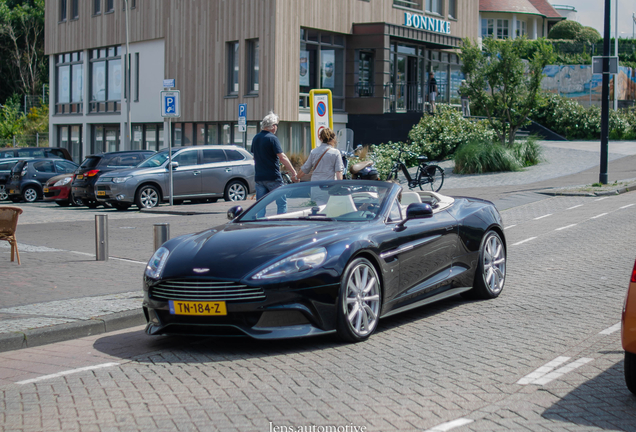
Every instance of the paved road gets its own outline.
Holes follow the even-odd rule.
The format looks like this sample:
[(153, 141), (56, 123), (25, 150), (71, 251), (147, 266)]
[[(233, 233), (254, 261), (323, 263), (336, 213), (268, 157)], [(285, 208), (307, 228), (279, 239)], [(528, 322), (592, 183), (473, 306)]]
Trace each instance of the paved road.
[(457, 297), (380, 321), (378, 333), (362, 344), (341, 344), (328, 337), (289, 341), (267, 341), (147, 337), (137, 328), (0, 354), (0, 422), (6, 430), (219, 430), (223, 431), (326, 430), (326, 426), (360, 428), (370, 431), (411, 431), (434, 430), (473, 431), (567, 431), (636, 430), (636, 398), (627, 391), (622, 378), (622, 353), (617, 327), (629, 276), (634, 260), (633, 240), (636, 235), (636, 191), (612, 197), (555, 197), (503, 211), (509, 249), (506, 287), (498, 299), (487, 301), (467, 301)]

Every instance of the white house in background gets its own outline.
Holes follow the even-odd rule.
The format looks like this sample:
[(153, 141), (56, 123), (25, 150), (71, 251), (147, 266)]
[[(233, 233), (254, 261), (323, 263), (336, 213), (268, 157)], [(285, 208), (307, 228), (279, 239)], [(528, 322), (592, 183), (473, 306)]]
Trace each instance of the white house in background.
[(491, 37), (501, 39), (525, 36), (529, 39), (535, 39), (546, 37), (552, 26), (565, 18), (551, 5), (545, 0), (479, 0), (479, 33), (481, 38)]
[(552, 7), (562, 16), (569, 20), (576, 21), (578, 21), (577, 16), (577, 12), (578, 12), (574, 6), (565, 5), (559, 4), (552, 4)]

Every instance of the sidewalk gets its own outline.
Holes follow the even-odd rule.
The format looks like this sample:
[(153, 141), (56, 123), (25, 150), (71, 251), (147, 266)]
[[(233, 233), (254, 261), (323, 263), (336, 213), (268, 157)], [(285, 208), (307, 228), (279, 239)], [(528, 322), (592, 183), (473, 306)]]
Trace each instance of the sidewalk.
[[(26, 211), (21, 215), (17, 235), (23, 265), (10, 262), (8, 242), (0, 242), (0, 285), (2, 289), (0, 304), (0, 352), (46, 344), (146, 324), (141, 308), (141, 283), (146, 262), (153, 252), (152, 228), (155, 223), (170, 223), (171, 237), (226, 223), (226, 210), (235, 205), (249, 206), (253, 202), (247, 201), (242, 203), (222, 202), (169, 207), (165, 205), (149, 210), (124, 212), (67, 208), (41, 203), (20, 205)], [(441, 162), (447, 175), (441, 192), (450, 195), (479, 197), (493, 201), (501, 211), (524, 204), (545, 199), (547, 195), (579, 194), (596, 195), (623, 193), (636, 188), (636, 142), (610, 143), (609, 185), (599, 188), (590, 187), (599, 179), (599, 142), (551, 142), (543, 141), (545, 162), (520, 172), (461, 176), (452, 173), (452, 161)], [(109, 219), (109, 261), (95, 261), (94, 214), (107, 214)]]

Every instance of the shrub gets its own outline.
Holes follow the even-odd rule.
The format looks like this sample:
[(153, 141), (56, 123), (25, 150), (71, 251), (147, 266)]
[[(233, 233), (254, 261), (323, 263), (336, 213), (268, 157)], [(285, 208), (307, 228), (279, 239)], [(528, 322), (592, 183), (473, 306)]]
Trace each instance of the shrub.
[(580, 42), (587, 42), (593, 44), (598, 42), (603, 38), (600, 34), (594, 27), (584, 26), (574, 39)]
[(536, 165), (542, 161), (542, 148), (537, 142), (539, 138), (532, 136), (527, 139), (516, 142), (513, 147), (513, 152), (517, 160), (521, 166), (526, 167)]
[(454, 155), (455, 167), (454, 172), (461, 174), (467, 174), (506, 171), (516, 171), (520, 170), (522, 166), (517, 160), (514, 149), (506, 148), (498, 142), (475, 139), (461, 146)]
[(408, 134), (411, 144), (416, 147), (415, 153), (425, 155), (431, 160), (438, 160), (451, 156), (460, 145), (479, 137), (486, 137), (490, 140), (494, 139), (495, 134), (486, 121), (475, 121), (465, 118), (459, 110), (448, 105), (438, 104), (436, 116), (424, 115)]
[(393, 160), (397, 160), (399, 155), (399, 149), (403, 149), (402, 158), (408, 168), (418, 164), (417, 157), (421, 154), (419, 145), (415, 144), (409, 144), (401, 142), (389, 142), (378, 145), (372, 147), (369, 156), (371, 160), (373, 160), (375, 166), (381, 179), (385, 180), (393, 165)]
[(563, 20), (553, 26), (548, 34), (548, 39), (576, 39), (577, 35), (582, 31), (583, 27), (581, 24), (575, 21), (567, 20)]

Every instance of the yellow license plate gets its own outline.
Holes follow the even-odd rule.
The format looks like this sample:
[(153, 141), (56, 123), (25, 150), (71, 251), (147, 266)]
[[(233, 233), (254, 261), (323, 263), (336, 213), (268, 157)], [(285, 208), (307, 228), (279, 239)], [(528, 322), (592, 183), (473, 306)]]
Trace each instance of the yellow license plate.
[(9, 190), (9, 194), (16, 194), (16, 191), (14, 190)]
[(82, 175), (77, 175), (76, 178), (80, 180), (84, 178), (84, 176)]
[(173, 301), (169, 301), (170, 313), (174, 315), (196, 315), (200, 316), (221, 315), (227, 315), (226, 305), (224, 301), (218, 302), (202, 302), (180, 301)]
[(49, 192), (49, 188), (45, 188), (43, 189), (44, 193), (48, 193)]
[(105, 191), (98, 191), (97, 194), (99, 196), (104, 196), (106, 195)]

